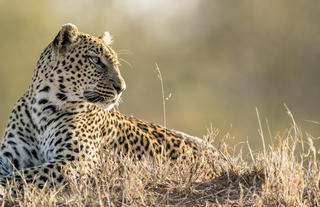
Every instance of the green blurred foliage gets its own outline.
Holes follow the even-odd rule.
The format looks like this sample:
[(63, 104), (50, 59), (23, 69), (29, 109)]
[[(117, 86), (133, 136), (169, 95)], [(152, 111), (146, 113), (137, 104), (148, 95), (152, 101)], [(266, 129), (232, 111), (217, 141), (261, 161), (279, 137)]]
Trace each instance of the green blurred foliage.
[(245, 0), (239, 1), (197, 0), (134, 0), (102, 0), (36, 1), (0, 0), (0, 119), (0, 130), (3, 131), (14, 103), (25, 92), (31, 79), (33, 69), (41, 51), (48, 45), (63, 24), (70, 22), (76, 24), (81, 32), (99, 35), (106, 31), (110, 31), (114, 38), (114, 47), (122, 60), (122, 72), (127, 84), (127, 89), (123, 95), (123, 102), (120, 106), (120, 111), (147, 120), (163, 124), (163, 113), (161, 87), (157, 74), (155, 63), (159, 65), (164, 80), (165, 96), (172, 95), (166, 102), (167, 126), (201, 137), (211, 125), (222, 130), (220, 137), (229, 132), (236, 137), (234, 143), (249, 140), (254, 149), (261, 148), (255, 107), (258, 107), (266, 137), (269, 137), (265, 120), (267, 119), (271, 130), (271, 137), (275, 136), (278, 132), (290, 127), (290, 120), (282, 103), (286, 103), (293, 113), (298, 125), (316, 137), (320, 137), (320, 125), (305, 120), (320, 122), (320, 68), (320, 2), (316, 0), (305, 1), (295, 0), (279, 1), (275, 0), (263, 1)]

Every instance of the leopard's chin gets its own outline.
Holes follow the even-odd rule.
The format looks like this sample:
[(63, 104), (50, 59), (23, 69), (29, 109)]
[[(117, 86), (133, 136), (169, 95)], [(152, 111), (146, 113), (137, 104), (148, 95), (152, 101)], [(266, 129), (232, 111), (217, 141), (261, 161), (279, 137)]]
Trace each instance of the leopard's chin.
[(107, 111), (112, 109), (119, 104), (119, 102), (120, 96), (116, 96), (115, 98), (109, 101), (97, 102), (95, 104), (102, 109), (107, 110)]
[(117, 105), (115, 104), (109, 103), (97, 102), (99, 103), (95, 103), (98, 107), (104, 110), (108, 111), (112, 109)]

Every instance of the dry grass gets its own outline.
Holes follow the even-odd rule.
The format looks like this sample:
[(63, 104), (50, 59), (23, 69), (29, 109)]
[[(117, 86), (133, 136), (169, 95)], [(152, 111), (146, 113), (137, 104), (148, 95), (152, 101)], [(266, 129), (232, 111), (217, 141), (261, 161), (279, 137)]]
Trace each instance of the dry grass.
[[(274, 146), (267, 148), (265, 154), (263, 151), (252, 155), (253, 162), (245, 162), (242, 153), (231, 155), (229, 147), (224, 143), (220, 143), (220, 156), (215, 155), (208, 149), (203, 149), (197, 164), (188, 164), (182, 161), (172, 162), (161, 159), (154, 161), (147, 158), (141, 161), (134, 161), (127, 157), (122, 157), (111, 151), (101, 152), (100, 161), (95, 169), (89, 175), (84, 173), (76, 176), (77, 172), (81, 172), (81, 166), (73, 167), (69, 173), (69, 183), (66, 187), (47, 190), (40, 190), (30, 187), (26, 188), (23, 196), (14, 198), (7, 194), (2, 200), (2, 206), (136, 206), (248, 206), (320, 206), (320, 184), (319, 155), (312, 142), (312, 137), (305, 135), (309, 143), (301, 143), (301, 135), (295, 125), (284, 137), (277, 137), (278, 143)], [(206, 167), (210, 167), (219, 174), (215, 179), (207, 180), (202, 172)], [(305, 149), (301, 156), (295, 156), (295, 147), (303, 144)], [(211, 130), (207, 137), (209, 144), (217, 135), (217, 130)], [(199, 169), (199, 163), (205, 163), (204, 169)]]

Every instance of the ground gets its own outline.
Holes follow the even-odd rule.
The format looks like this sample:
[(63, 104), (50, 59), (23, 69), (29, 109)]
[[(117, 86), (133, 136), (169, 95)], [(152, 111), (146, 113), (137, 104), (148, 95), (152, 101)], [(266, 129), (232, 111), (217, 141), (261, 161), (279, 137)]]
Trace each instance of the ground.
[[(73, 166), (69, 174), (69, 184), (65, 187), (48, 190), (41, 190), (31, 187), (26, 188), (23, 197), (12, 198), (9, 194), (2, 199), (2, 206), (10, 206), (14, 204), (18, 206), (206, 206), (320, 206), (320, 182), (319, 155), (312, 143), (312, 137), (306, 135), (305, 151), (303, 162), (297, 156), (293, 157), (297, 143), (293, 141), (296, 136), (294, 130), (290, 130), (287, 137), (278, 137), (278, 143), (268, 149), (253, 153), (251, 157), (245, 157), (243, 153), (233, 154), (230, 146), (225, 143), (218, 143), (220, 151), (223, 156), (219, 158), (210, 156), (209, 150), (204, 149), (198, 162), (211, 163), (213, 168), (220, 172), (219, 176), (212, 180), (206, 180), (199, 171), (196, 164), (191, 166), (183, 161), (174, 163), (163, 160), (154, 161), (146, 159), (135, 161), (127, 157), (121, 157), (111, 151), (101, 151), (98, 167), (88, 177), (85, 173), (79, 177), (72, 176), (73, 172), (81, 171), (81, 166)], [(220, 136), (217, 130), (212, 130), (207, 137), (209, 142)]]

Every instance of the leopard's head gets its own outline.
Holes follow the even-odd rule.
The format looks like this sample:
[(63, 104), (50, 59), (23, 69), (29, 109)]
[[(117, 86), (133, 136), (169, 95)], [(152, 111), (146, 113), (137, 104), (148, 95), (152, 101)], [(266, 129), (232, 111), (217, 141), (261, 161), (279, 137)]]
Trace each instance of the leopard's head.
[(64, 101), (87, 101), (96, 104), (105, 109), (111, 109), (117, 104), (122, 93), (125, 90), (126, 86), (125, 82), (119, 71), (119, 64), (117, 55), (111, 47), (111, 39), (110, 34), (106, 31), (102, 36), (97, 37), (79, 32), (76, 26), (72, 24), (65, 24), (61, 29), (51, 44), (53, 51), (53, 60), (52, 71), (48, 77), (49, 81), (53, 83), (58, 90), (57, 98)]

